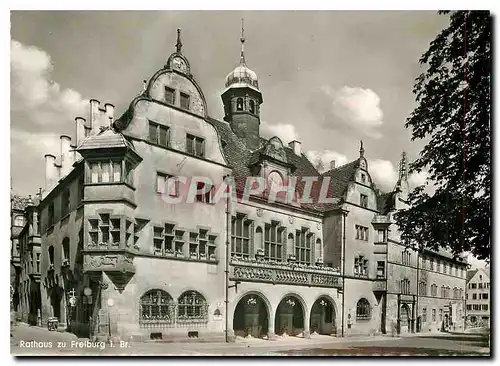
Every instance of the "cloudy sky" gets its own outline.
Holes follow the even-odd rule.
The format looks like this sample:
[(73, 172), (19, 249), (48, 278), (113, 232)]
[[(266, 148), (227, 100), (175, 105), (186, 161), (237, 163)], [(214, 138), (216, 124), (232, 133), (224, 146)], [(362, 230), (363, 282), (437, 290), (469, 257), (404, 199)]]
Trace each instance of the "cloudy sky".
[[(410, 132), (404, 129), (404, 121), (415, 106), (412, 90), (415, 77), (422, 71), (418, 61), (438, 32), (448, 25), (448, 18), (433, 11), (348, 12), (344, 11), (299, 12), (227, 11), (95, 12), (11, 12), (11, 178), (14, 192), (24, 195), (33, 194), (44, 185), (44, 153), (59, 155), (59, 136), (63, 134), (74, 135), (74, 116), (88, 117), (88, 99), (93, 98), (116, 105), (115, 116), (119, 116), (142, 88), (142, 81), (149, 78), (166, 63), (167, 58), (175, 49), (177, 27), (182, 29), (183, 52), (190, 60), (192, 72), (204, 91), (210, 116), (221, 119), (223, 115), (221, 99), (225, 77), (239, 62), (241, 18), (245, 17), (245, 53), (248, 66), (257, 72), (264, 101), (261, 109), (262, 135), (279, 135), (285, 143), (299, 138), (313, 163), (321, 159), (325, 168), (335, 159), (337, 166), (359, 157), (359, 140), (363, 140), (371, 174), (376, 183), (384, 190), (392, 189), (397, 178), (397, 167), (402, 151), (406, 151), (410, 160), (414, 160), (422, 146), (422, 142), (410, 142)], [(411, 185), (423, 183), (425, 174), (411, 176)]]
[[(264, 101), (261, 111), (262, 135), (279, 135), (285, 143), (298, 138), (314, 163), (320, 158), (326, 168), (332, 159), (339, 165), (358, 157), (359, 140), (363, 140), (373, 178), (382, 189), (389, 190), (395, 185), (397, 165), (402, 151), (407, 151), (409, 158), (413, 160), (423, 144), (410, 142), (410, 133), (404, 129), (404, 121), (415, 106), (411, 90), (415, 78), (421, 70), (418, 59), (438, 32), (447, 25), (448, 19), (433, 12), (352, 12), (338, 11), (306, 12), (89, 12), (12, 12), (11, 17), (11, 144), (12, 184), (18, 194), (31, 194), (44, 185), (44, 154), (59, 152), (59, 134), (74, 134), (74, 116), (87, 115), (89, 98), (114, 103), (118, 117), (142, 87), (142, 80), (148, 79), (165, 64), (167, 57), (174, 51), (176, 28), (182, 28), (183, 52), (191, 62), (193, 74), (203, 88), (211, 116), (222, 119), (223, 111), (220, 97), (226, 76), (239, 61), (241, 17), (245, 17), (246, 59), (249, 67), (257, 72)], [(410, 177), (414, 185), (423, 181), (424, 175)]]

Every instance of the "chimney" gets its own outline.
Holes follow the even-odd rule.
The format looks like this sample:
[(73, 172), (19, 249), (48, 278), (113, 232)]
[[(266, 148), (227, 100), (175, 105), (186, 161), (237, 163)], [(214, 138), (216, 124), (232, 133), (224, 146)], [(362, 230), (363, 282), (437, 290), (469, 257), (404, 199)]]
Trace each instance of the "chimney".
[(75, 145), (78, 147), (86, 137), (86, 120), (82, 117), (76, 117), (75, 120), (75, 128), (76, 134), (75, 132), (76, 139)]
[(331, 160), (333, 161), (330, 161), (330, 169), (335, 169), (335, 164), (336, 166), (335, 160)]
[(107, 118), (106, 119), (107, 122), (112, 122), (112, 121), (114, 117), (114, 105), (110, 104), (111, 103), (106, 103), (104, 107), (105, 107), (105, 114)]
[(60, 135), (61, 158), (61, 172), (60, 176), (65, 177), (72, 170), (73, 158), (73, 152), (71, 148), (71, 137), (64, 135)]
[(288, 146), (293, 150), (296, 155), (301, 156), (301, 142), (297, 140), (294, 140), (290, 142)]
[(91, 99), (89, 102), (90, 106), (89, 119), (89, 123), (91, 131), (89, 131), (93, 134), (97, 134), (99, 131), (99, 127), (101, 126), (100, 119), (100, 111), (99, 109), (100, 103), (99, 101), (95, 99)]
[(58, 179), (57, 172), (57, 168), (55, 164), (56, 157), (54, 155), (50, 154), (46, 154), (45, 157), (45, 191), (48, 193), (54, 186)]

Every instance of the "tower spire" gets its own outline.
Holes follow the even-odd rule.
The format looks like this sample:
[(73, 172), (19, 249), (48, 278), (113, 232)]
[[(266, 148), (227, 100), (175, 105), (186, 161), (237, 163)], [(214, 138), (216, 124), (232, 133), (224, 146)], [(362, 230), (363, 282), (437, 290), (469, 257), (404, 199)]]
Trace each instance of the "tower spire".
[(179, 27), (177, 30), (177, 40), (176, 47), (177, 53), (181, 53), (182, 46), (181, 35), (181, 30)]
[(359, 152), (360, 154), (360, 158), (363, 157), (364, 157), (364, 151), (363, 142), (364, 141), (360, 140), (360, 148)]
[(406, 152), (403, 151), (402, 156), (400, 161), (399, 172), (399, 181), (407, 180), (407, 173), (408, 175), (407, 169), (407, 165)]
[(240, 65), (246, 65), (244, 54), (244, 45), (245, 41), (244, 32), (244, 18), (242, 18), (241, 35), (240, 41), (241, 43), (241, 48), (240, 61)]

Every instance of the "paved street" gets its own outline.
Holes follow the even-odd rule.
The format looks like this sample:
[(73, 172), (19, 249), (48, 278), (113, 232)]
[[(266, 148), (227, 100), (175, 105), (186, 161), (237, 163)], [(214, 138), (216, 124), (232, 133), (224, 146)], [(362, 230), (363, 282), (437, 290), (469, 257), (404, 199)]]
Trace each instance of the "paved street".
[(355, 355), (465, 355), (489, 355), (487, 336), (477, 334), (433, 334), (392, 338), (384, 336), (367, 337), (335, 338), (324, 336), (314, 336), (310, 339), (304, 339), (292, 337), (284, 338), (279, 338), (275, 341), (269, 341), (258, 339), (238, 339), (236, 343), (202, 343), (198, 342), (176, 343), (116, 343), (112, 345), (99, 342), (91, 342), (85, 339), (79, 339), (73, 334), (57, 332), (50, 332), (43, 328), (33, 327), (21, 323), (13, 328), (11, 340), (11, 354), (16, 355), (61, 355), (65, 356), (90, 355), (184, 355), (188, 356), (219, 355), (235, 355), (240, 356), (251, 355), (283, 356), (312, 355), (316, 356)]

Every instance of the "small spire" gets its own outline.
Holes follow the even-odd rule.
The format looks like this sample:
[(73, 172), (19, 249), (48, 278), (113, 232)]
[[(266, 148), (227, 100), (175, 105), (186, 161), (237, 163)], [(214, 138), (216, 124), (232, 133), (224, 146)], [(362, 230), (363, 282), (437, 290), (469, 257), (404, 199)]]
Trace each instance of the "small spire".
[(359, 154), (360, 152), (360, 157), (364, 157), (364, 151), (363, 142), (364, 141), (360, 140), (360, 147)]
[(240, 37), (241, 46), (240, 63), (240, 65), (245, 65), (244, 48), (245, 39), (244, 34), (244, 18), (242, 18), (241, 39)]
[(176, 47), (177, 53), (181, 53), (182, 46), (181, 35), (181, 30), (179, 27), (177, 30), (177, 40)]
[(408, 172), (407, 165), (406, 152), (403, 151), (402, 156), (400, 161), (399, 172), (399, 180), (407, 180), (407, 176)]

